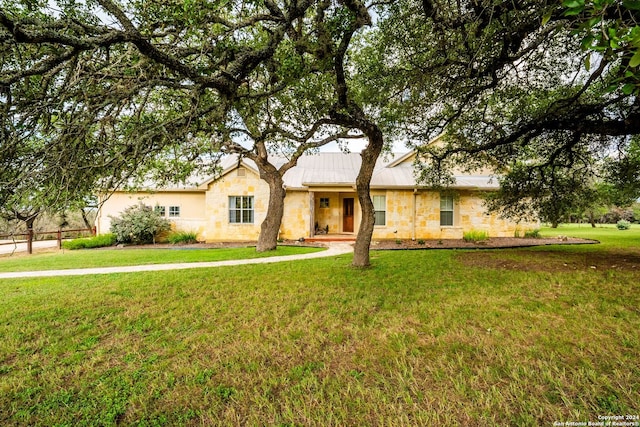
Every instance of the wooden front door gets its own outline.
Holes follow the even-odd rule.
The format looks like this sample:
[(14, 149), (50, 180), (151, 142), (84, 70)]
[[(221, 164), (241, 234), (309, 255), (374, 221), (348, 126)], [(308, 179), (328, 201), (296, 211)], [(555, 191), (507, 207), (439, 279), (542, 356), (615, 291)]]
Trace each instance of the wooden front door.
[(354, 232), (354, 198), (343, 198), (343, 232)]

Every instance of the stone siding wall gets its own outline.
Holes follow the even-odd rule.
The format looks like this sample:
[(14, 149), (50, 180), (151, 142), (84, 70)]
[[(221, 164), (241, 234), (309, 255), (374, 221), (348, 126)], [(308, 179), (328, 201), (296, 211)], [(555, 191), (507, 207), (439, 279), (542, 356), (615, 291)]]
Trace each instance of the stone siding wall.
[[(260, 231), (260, 225), (264, 219), (268, 205), (269, 191), (268, 185), (253, 171), (243, 167), (230, 172), (221, 178), (211, 183), (206, 193), (206, 210), (205, 214), (207, 225), (206, 241), (257, 241)], [(229, 196), (253, 196), (254, 210), (253, 223), (230, 223), (229, 216)], [(238, 170), (244, 171), (239, 174)]]
[[(524, 231), (539, 228), (539, 223), (518, 223), (500, 218), (495, 214), (487, 214), (483, 205), (481, 193), (470, 191), (458, 191), (454, 197), (454, 226), (440, 226), (440, 193), (432, 191), (420, 191), (415, 194), (411, 191), (403, 190), (388, 190), (386, 194), (387, 210), (385, 226), (376, 226), (374, 232), (374, 239), (439, 239), (462, 238), (464, 233), (472, 230), (477, 231), (485, 231), (492, 237), (513, 237), (518, 229), (522, 235)], [(412, 209), (415, 203), (415, 217)], [(373, 192), (371, 194), (385, 194)]]
[[(200, 240), (205, 240), (206, 236), (205, 205), (205, 192), (182, 192), (178, 191), (164, 192), (139, 192), (133, 193), (120, 191), (112, 194), (101, 206), (99, 215), (96, 219), (97, 234), (105, 234), (110, 232), (111, 221), (110, 216), (118, 217), (127, 207), (141, 203), (152, 207), (159, 206), (165, 206), (165, 217), (171, 221), (173, 230), (196, 232)], [(180, 217), (169, 217), (169, 206), (179, 206), (180, 212)]]

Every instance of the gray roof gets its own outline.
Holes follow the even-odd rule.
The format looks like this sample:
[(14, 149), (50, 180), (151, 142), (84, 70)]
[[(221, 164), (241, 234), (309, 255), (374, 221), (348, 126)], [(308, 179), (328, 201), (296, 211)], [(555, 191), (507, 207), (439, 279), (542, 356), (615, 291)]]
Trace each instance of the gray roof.
[[(284, 176), (284, 181), (287, 188), (305, 189), (312, 187), (348, 186), (355, 187), (355, 181), (361, 165), (361, 157), (359, 153), (334, 153), (322, 152), (317, 154), (304, 155), (298, 161), (297, 166), (286, 172)], [(420, 188), (415, 179), (413, 161), (413, 152), (405, 153), (382, 154), (378, 160), (371, 181), (371, 188), (376, 189), (409, 188)], [(469, 175), (461, 174), (455, 175), (456, 183), (451, 187), (461, 189), (497, 189), (499, 185), (496, 179), (489, 175)], [(234, 169), (239, 165), (237, 156), (228, 156), (221, 161), (222, 176)], [(248, 159), (242, 159), (240, 163), (258, 173), (258, 169), (254, 162)], [(270, 160), (276, 167), (280, 167), (287, 159), (274, 157)], [(201, 189), (216, 178), (211, 178), (200, 185)]]

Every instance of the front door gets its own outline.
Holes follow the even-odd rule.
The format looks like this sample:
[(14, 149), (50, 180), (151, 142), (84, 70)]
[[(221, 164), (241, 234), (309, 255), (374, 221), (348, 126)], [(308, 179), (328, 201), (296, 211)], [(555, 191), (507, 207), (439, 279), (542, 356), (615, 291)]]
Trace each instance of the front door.
[(343, 232), (354, 232), (354, 198), (343, 198)]

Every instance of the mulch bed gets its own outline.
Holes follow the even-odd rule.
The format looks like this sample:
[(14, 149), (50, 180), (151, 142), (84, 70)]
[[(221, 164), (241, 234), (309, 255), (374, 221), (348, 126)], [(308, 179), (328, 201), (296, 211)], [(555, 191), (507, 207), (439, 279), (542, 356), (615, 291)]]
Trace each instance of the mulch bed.
[(561, 237), (557, 238), (492, 238), (482, 242), (468, 242), (458, 239), (426, 240), (423, 244), (410, 240), (387, 240), (372, 243), (372, 248), (377, 250), (446, 249), (501, 249), (513, 248), (513, 251), (465, 251), (457, 254), (456, 259), (464, 265), (473, 268), (487, 268), (503, 270), (549, 272), (602, 271), (623, 271), (640, 272), (640, 249), (604, 251), (581, 251), (577, 252), (548, 250), (524, 251), (518, 251), (519, 248), (554, 245), (573, 245), (596, 244), (600, 242), (594, 240)]
[[(161, 243), (141, 245), (119, 245), (115, 247), (117, 249), (174, 249), (178, 250), (199, 249), (235, 248), (248, 247), (256, 247), (256, 241), (245, 241), (243, 242), (220, 242), (184, 244), (179, 244)], [(296, 240), (290, 240), (278, 243), (278, 245), (315, 247), (323, 247), (322, 243), (312, 242), (300, 242)], [(105, 249), (115, 249), (112, 247), (102, 248)]]
[[(504, 238), (494, 237), (482, 242), (466, 242), (462, 239), (445, 239), (413, 240), (409, 239), (397, 240), (384, 240), (372, 241), (371, 250), (409, 250), (432, 249), (476, 249), (509, 248), (565, 244), (594, 244), (598, 241), (565, 237), (559, 238)], [(125, 249), (198, 249), (251, 247), (256, 245), (256, 241), (245, 241), (243, 242), (221, 242), (186, 244), (178, 244), (160, 243), (145, 245), (119, 245), (118, 248)], [(320, 241), (309, 241), (285, 240), (278, 245), (320, 247), (325, 245)]]
[(599, 242), (592, 240), (562, 237), (554, 238), (526, 238), (492, 237), (487, 240), (478, 242), (467, 242), (462, 239), (441, 239), (425, 240), (421, 241), (417, 240), (384, 240), (372, 242), (371, 249), (378, 250), (396, 250), (419, 249), (481, 249), (504, 248), (510, 248), (566, 244), (594, 244)]

